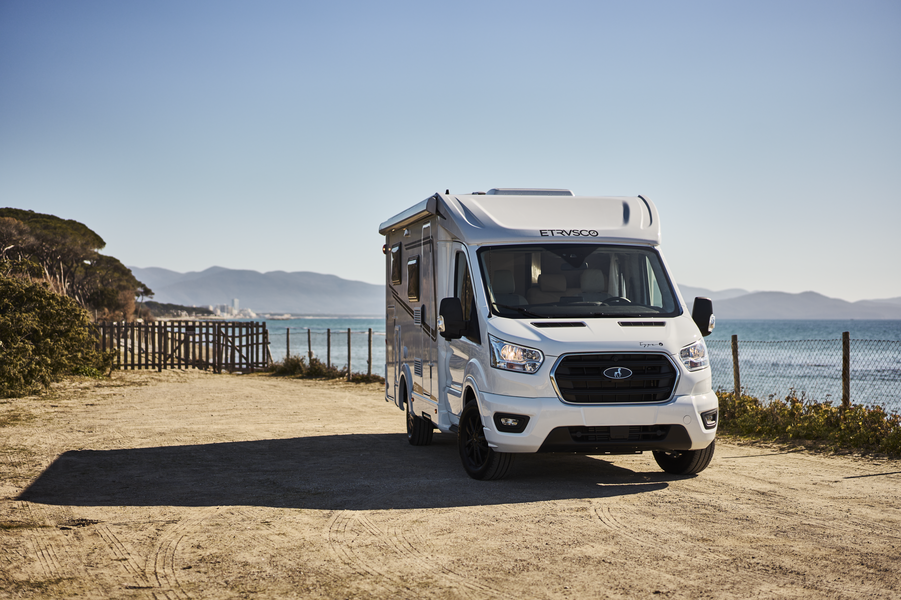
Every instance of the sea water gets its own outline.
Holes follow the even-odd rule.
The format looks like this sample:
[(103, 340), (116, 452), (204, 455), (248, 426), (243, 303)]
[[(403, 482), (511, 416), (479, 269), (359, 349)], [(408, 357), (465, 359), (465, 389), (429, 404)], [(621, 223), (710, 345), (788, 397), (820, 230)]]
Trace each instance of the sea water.
[(843, 346), (842, 332), (850, 332), (850, 400), (852, 404), (879, 405), (893, 411), (901, 410), (901, 320), (725, 320), (717, 323), (714, 333), (706, 339), (710, 355), (714, 389), (732, 390), (735, 386), (731, 337), (737, 335), (740, 384), (745, 393), (764, 399), (771, 397), (783, 397), (791, 393), (811, 399), (839, 404), (842, 399)]
[(269, 336), (272, 358), (277, 361), (284, 359), (288, 352), (292, 355), (307, 358), (309, 352), (324, 363), (328, 362), (340, 368), (346, 367), (348, 358), (348, 329), (351, 329), (351, 371), (366, 373), (369, 369), (369, 330), (372, 329), (372, 358), (371, 373), (384, 375), (385, 355), (385, 318), (368, 316), (331, 316), (329, 317), (300, 317), (288, 319), (262, 319), (266, 322)]
[(731, 340), (731, 335), (737, 335), (740, 340), (771, 341), (794, 340), (841, 339), (843, 332), (850, 332), (851, 339), (870, 340), (886, 340), (901, 341), (901, 320), (718, 320), (714, 331), (706, 340)]
[[(714, 389), (732, 390), (734, 383), (732, 363), (731, 336), (738, 335), (742, 387), (749, 393), (765, 398), (771, 395), (783, 396), (792, 391), (819, 400), (841, 402), (842, 332), (849, 331), (851, 339), (851, 399), (852, 403), (879, 404), (893, 410), (901, 409), (901, 320), (722, 320), (717, 323), (714, 333), (706, 339), (711, 357)], [(369, 316), (345, 316), (341, 317), (304, 317), (266, 320), (273, 360), (281, 360), (289, 353), (306, 358), (310, 350), (317, 359), (341, 367), (346, 366), (348, 354), (347, 329), (351, 330), (351, 369), (355, 372), (368, 372), (383, 375), (386, 354), (385, 318)], [(372, 365), (369, 365), (369, 329), (372, 329)]]

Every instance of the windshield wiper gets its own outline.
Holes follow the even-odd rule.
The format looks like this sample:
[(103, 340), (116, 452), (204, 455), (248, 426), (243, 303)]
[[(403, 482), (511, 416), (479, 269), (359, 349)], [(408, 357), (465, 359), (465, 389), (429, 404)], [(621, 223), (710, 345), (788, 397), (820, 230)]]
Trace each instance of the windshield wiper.
[(540, 315), (530, 311), (522, 307), (503, 304), (497, 303), (491, 303), (495, 307), (508, 309), (516, 311), (523, 315), (531, 317), (542, 318), (549, 318), (544, 315)]

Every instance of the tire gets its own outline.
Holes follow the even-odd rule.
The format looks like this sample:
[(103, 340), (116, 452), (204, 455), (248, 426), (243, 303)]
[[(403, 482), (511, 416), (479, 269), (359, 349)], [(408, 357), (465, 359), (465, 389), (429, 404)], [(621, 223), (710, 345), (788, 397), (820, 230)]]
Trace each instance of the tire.
[(694, 475), (704, 470), (710, 463), (714, 453), (715, 447), (715, 439), (708, 447), (700, 450), (682, 451), (654, 451), (653, 454), (656, 461), (663, 471), (671, 474), (680, 475)]
[(464, 469), (471, 478), (478, 480), (494, 480), (504, 478), (512, 465), (514, 455), (510, 453), (500, 453), (490, 448), (484, 435), (480, 412), (477, 403), (473, 401), (466, 405), (461, 415), (458, 430), (458, 447)]
[[(412, 413), (412, 403), (410, 399), (406, 399), (406, 425), (408, 442), (412, 445), (417, 446), (425, 446), (431, 444), (433, 436), (432, 422), (417, 416)], [(402, 391), (406, 398), (406, 386), (403, 386)]]

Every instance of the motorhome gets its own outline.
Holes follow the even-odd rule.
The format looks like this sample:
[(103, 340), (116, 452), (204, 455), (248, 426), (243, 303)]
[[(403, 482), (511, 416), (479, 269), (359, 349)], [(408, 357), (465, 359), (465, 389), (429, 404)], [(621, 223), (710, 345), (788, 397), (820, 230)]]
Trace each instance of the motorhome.
[(629, 454), (650, 451), (663, 471), (683, 475), (698, 473), (708, 466), (714, 452), (719, 403), (712, 389), (709, 358), (703, 337), (711, 334), (715, 323), (710, 299), (695, 298), (691, 315), (660, 251), (660, 219), (655, 205), (646, 197), (575, 196), (568, 190), (506, 188), (468, 194), (437, 193), (380, 224), (380, 233), (386, 237), (386, 400), (406, 412), (407, 438), (413, 446), (429, 445), (435, 431), (455, 435), (464, 470), (474, 479), (497, 479), (506, 475), (517, 453), (570, 452), (593, 454)]

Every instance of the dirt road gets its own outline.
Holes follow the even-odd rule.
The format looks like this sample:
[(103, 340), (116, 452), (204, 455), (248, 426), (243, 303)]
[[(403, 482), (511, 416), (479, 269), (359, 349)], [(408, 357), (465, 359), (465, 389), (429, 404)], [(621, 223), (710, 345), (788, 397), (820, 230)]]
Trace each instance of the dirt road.
[(490, 598), (900, 598), (901, 589), (901, 463), (721, 443), (710, 467), (695, 478), (664, 475), (649, 455), (609, 457), (538, 455), (520, 457), (508, 480), (478, 483), (464, 475), (453, 438), (439, 433), (429, 448), (407, 445), (401, 412), (384, 402), (381, 387), (178, 371), (159, 373), (115, 373), (111, 381), (86, 381), (59, 387), (50, 397), (3, 401), (0, 410), (0, 598)]

